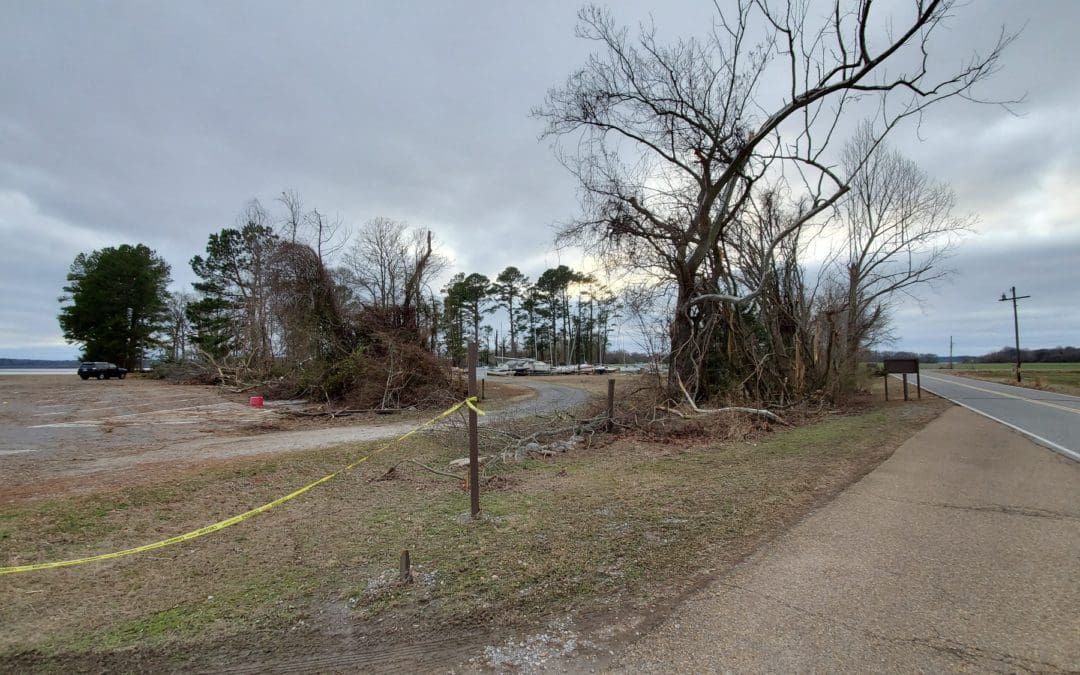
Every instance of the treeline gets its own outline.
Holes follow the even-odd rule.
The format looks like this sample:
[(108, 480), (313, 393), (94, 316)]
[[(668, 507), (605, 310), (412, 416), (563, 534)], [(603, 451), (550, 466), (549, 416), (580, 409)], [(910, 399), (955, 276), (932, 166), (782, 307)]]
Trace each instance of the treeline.
[(887, 359), (918, 359), (921, 364), (935, 364), (941, 361), (940, 357), (934, 353), (918, 353), (906, 351), (871, 351), (866, 354), (863, 360), (867, 362), (880, 362)]
[(78, 361), (64, 360), (19, 359), (7, 358), (0, 358), (0, 369), (16, 369), (39, 368), (76, 368), (80, 365)]
[[(109, 360), (134, 368), (150, 356), (172, 369), (241, 387), (258, 385), (282, 395), (343, 399), (362, 407), (385, 408), (438, 403), (447, 397), (451, 381), (449, 365), (464, 366), (467, 342), (476, 340), (486, 363), (501, 357), (527, 356), (556, 363), (604, 362), (617, 309), (615, 295), (589, 275), (562, 265), (545, 271), (535, 282), (511, 265), (492, 278), (480, 273), (458, 273), (437, 291), (432, 284), (448, 269), (449, 261), (439, 254), (432, 232), (380, 217), (350, 232), (341, 220), (304, 207), (301, 196), (287, 191), (278, 200), (275, 214), (254, 200), (243, 209), (236, 225), (209, 235), (205, 250), (188, 263), (198, 279), (189, 291), (167, 292), (172, 267), (147, 247), (126, 245), (78, 255), (69, 274), (60, 319), (67, 340), (82, 343), (84, 359)], [(488, 321), (499, 311), (509, 328), (493, 328)]]
[[(1080, 348), (1069, 346), (1057, 346), (1059, 347), (1029, 350), (1025, 349), (1020, 349), (1020, 360), (1025, 363), (1071, 363), (1080, 362)], [(1003, 347), (1003, 348), (978, 358), (976, 361), (980, 363), (1015, 363), (1017, 351), (1014, 347)]]
[[(601, 363), (605, 361), (610, 331), (616, 317), (617, 301), (614, 294), (590, 275), (560, 265), (543, 272), (534, 283), (514, 266), (506, 267), (492, 282), (485, 274), (456, 274), (442, 291), (443, 321), (440, 327), (444, 352), (456, 366), (463, 363), (467, 341), (474, 340), (483, 347), (483, 360), (501, 357), (525, 356), (558, 364)], [(502, 333), (483, 323), (484, 316), (503, 310), (508, 320), (508, 329)]]
[[(1080, 362), (1080, 348), (1069, 346), (1059, 346), (1054, 348), (1020, 349), (1021, 361), (1025, 363), (1073, 363)], [(949, 358), (933, 353), (918, 353), (907, 351), (867, 351), (862, 360), (866, 362), (880, 362), (886, 359), (919, 359), (920, 363), (947, 363)], [(1004, 347), (999, 350), (980, 356), (955, 356), (953, 360), (958, 363), (1016, 363), (1016, 349), (1012, 347)]]

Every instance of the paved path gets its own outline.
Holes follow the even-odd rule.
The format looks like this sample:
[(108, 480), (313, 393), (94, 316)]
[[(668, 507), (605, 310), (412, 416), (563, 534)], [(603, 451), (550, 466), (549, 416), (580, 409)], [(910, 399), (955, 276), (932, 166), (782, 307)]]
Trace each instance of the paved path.
[(608, 669), (629, 672), (1056, 672), (1080, 669), (1080, 464), (1053, 453), (998, 424), (960, 408), (952, 408), (904, 444), (876, 470), (696, 596), (658, 630), (620, 653)]
[(1026, 434), (1037, 442), (1080, 462), (1080, 397), (984, 381), (947, 374), (946, 371), (923, 371), (921, 376), (923, 388)]

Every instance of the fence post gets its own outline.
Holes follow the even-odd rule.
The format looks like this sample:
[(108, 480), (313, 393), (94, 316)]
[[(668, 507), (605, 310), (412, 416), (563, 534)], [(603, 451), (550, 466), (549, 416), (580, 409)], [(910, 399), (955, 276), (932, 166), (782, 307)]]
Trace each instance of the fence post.
[(614, 430), (614, 405), (615, 383), (615, 379), (612, 378), (608, 379), (607, 406), (607, 418), (606, 429), (607, 433), (612, 433)]
[[(478, 517), (480, 512), (479, 476), (478, 434), (478, 421), (476, 412), (471, 406), (468, 411), (469, 429), (469, 455), (470, 513), (473, 518)], [(474, 398), (477, 394), (477, 379), (476, 375), (477, 361), (477, 343), (471, 341), (468, 346), (468, 360), (467, 364), (468, 376), (468, 396)]]

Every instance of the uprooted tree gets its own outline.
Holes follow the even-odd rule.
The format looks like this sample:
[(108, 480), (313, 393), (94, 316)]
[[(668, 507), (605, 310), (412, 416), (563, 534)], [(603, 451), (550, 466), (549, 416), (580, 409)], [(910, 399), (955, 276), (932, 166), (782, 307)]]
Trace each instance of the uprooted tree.
[[(584, 216), (561, 230), (561, 241), (586, 245), (610, 263), (646, 273), (673, 298), (669, 322), (670, 350), (669, 391), (679, 399), (684, 388), (697, 400), (732, 392), (768, 401), (832, 388), (837, 373), (822, 352), (833, 345), (821, 307), (802, 281), (800, 232), (831, 217), (883, 138), (901, 122), (950, 97), (974, 98), (973, 87), (993, 72), (1011, 36), (1003, 34), (988, 52), (944, 73), (930, 58), (934, 38), (955, 6), (947, 0), (915, 0), (905, 16), (889, 16), (870, 0), (837, 1), (827, 9), (815, 3), (743, 0), (729, 11), (720, 11), (708, 36), (662, 45), (648, 27), (634, 38), (605, 11), (592, 7), (580, 11), (579, 34), (600, 48), (563, 86), (552, 90), (534, 114), (546, 122), (545, 136), (572, 141), (558, 156), (580, 181)], [(833, 294), (853, 322), (875, 311), (875, 291)], [(838, 155), (846, 132), (859, 127), (865, 141), (851, 146), (842, 166)], [(860, 341), (858, 326), (847, 330), (854, 343)]]
[[(187, 302), (186, 314), (192, 333), (191, 340), (211, 378), (243, 387), (257, 385), (277, 395), (301, 395), (317, 399), (337, 399), (355, 407), (386, 408), (442, 401), (448, 393), (449, 374), (430, 351), (432, 309), (422, 302), (429, 277), (443, 263), (433, 251), (431, 237), (413, 234), (402, 224), (379, 220), (364, 229), (344, 268), (328, 268), (327, 259), (337, 245), (329, 236), (328, 220), (316, 210), (304, 213), (296, 193), (285, 193), (286, 213), (279, 236), (270, 225), (270, 217), (256, 201), (247, 205), (236, 226), (210, 235), (205, 253), (191, 260), (198, 298)], [(310, 243), (305, 242), (305, 230), (296, 224), (307, 223)]]

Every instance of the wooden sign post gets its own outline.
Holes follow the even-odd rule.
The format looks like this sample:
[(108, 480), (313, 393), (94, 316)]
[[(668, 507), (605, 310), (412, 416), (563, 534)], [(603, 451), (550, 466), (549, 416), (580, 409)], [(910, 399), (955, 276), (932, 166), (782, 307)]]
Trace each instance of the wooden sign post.
[(921, 399), (921, 379), (919, 371), (919, 363), (918, 359), (884, 359), (885, 385), (885, 397), (887, 402), (889, 400), (888, 387), (888, 383), (891, 374), (901, 374), (903, 382), (903, 395), (905, 401), (909, 400), (907, 374), (916, 374), (917, 392), (918, 399)]

